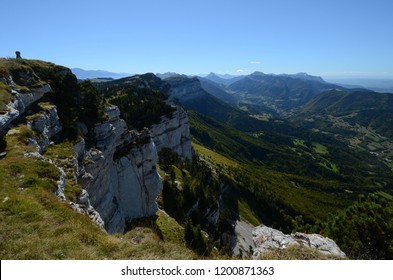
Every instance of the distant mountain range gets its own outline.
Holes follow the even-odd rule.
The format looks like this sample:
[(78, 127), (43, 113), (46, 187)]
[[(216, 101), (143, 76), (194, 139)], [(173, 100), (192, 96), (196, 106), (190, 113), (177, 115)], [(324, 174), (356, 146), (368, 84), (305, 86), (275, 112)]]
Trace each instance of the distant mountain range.
[(337, 84), (341, 85), (347, 88), (366, 88), (375, 91), (380, 92), (384, 92), (393, 93), (393, 79), (382, 79), (360, 78), (330, 78), (326, 80), (328, 81)]
[[(348, 88), (365, 88), (379, 92), (386, 92), (393, 93), (393, 79), (389, 79), (345, 78), (331, 78), (324, 80), (322, 77), (310, 75), (303, 72), (295, 74), (264, 74), (265, 75), (280, 77), (287, 77), (305, 80), (332, 83)], [(238, 75), (222, 74), (210, 72), (209, 74), (190, 75), (186, 75), (174, 72), (168, 72), (164, 73), (158, 73), (156, 74), (159, 78), (164, 79), (176, 76), (187, 76), (189, 77), (196, 76), (203, 79), (212, 81), (219, 85), (228, 86), (246, 77), (245, 75)], [(71, 68), (72, 72), (76, 75), (78, 79), (84, 79), (107, 78), (117, 79), (134, 75), (133, 73), (119, 73), (102, 70), (86, 70), (79, 68)], [(255, 72), (250, 75), (263, 74), (262, 72)]]
[(116, 73), (103, 70), (86, 70), (79, 68), (72, 68), (71, 70), (75, 76), (79, 79), (85, 79), (104, 78), (110, 78), (117, 79), (129, 76), (131, 76), (134, 74), (124, 73)]
[(223, 85), (228, 86), (233, 83), (237, 81), (242, 79), (245, 76), (240, 76), (222, 75), (216, 74), (212, 72), (210, 74), (204, 77), (203, 78), (214, 82), (220, 85)]

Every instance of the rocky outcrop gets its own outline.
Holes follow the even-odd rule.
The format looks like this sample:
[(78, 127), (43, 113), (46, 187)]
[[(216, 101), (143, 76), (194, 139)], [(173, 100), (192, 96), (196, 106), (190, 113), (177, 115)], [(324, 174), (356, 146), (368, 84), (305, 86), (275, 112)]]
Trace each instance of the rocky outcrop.
[(107, 107), (105, 111), (109, 117), (108, 121), (96, 125), (93, 130), (93, 148), (86, 149), (81, 141), (76, 147), (78, 165), (76, 169), (78, 181), (83, 188), (88, 192), (91, 205), (97, 210), (105, 223), (106, 230), (111, 233), (124, 230), (128, 222), (133, 219), (151, 216), (155, 214), (158, 209), (156, 199), (162, 188), (162, 183), (156, 168), (158, 156), (156, 146), (150, 135), (149, 131), (138, 132), (134, 131), (128, 131), (125, 121), (119, 118), (120, 113), (117, 107)]
[(50, 138), (51, 138), (61, 131), (62, 127), (60, 123), (59, 118), (57, 113), (57, 109), (55, 105), (45, 105), (45, 111), (39, 113), (32, 117), (27, 121), (27, 125), (39, 135), (35, 139), (31, 139), (31, 144), (35, 144), (39, 153), (45, 152), (47, 148), (50, 144)]
[[(87, 215), (101, 227), (111, 233), (124, 231), (131, 220), (154, 215), (158, 209), (156, 200), (162, 189), (161, 179), (156, 169), (159, 150), (165, 147), (174, 150), (181, 158), (192, 160), (192, 154), (188, 118), (187, 113), (180, 107), (176, 107), (171, 117), (162, 116), (160, 123), (141, 132), (129, 131), (125, 121), (119, 117), (121, 113), (117, 107), (111, 106), (104, 108), (109, 120), (87, 127), (82, 121), (75, 124), (80, 138), (74, 146), (74, 155), (65, 159), (54, 157), (53, 161), (45, 156), (45, 152), (53, 139), (62, 129), (56, 107), (49, 103), (40, 103), (36, 106), (31, 106), (38, 103), (46, 93), (52, 91), (51, 87), (36, 74), (34, 69), (47, 66), (54, 72), (60, 75), (72, 74), (68, 69), (63, 67), (41, 62), (20, 61), (23, 66), (19, 69), (0, 76), (1, 82), (6, 85), (6, 90), (11, 93), (12, 100), (0, 116), (0, 136), (5, 135), (11, 126), (17, 121), (25, 117), (27, 126), (35, 132), (33, 136), (27, 140), (37, 148), (37, 152), (30, 152), (25, 156), (33, 156), (42, 160), (46, 160), (57, 167), (60, 173), (56, 195), (62, 200), (67, 200), (64, 191), (66, 180), (72, 179), (73, 184), (77, 183), (82, 189), (81, 193), (75, 202), (68, 202), (75, 211)], [(135, 82), (137, 88), (148, 88), (159, 85), (158, 90), (169, 88), (168, 84), (161, 85), (161, 80), (150, 74), (148, 81), (137, 78)], [(69, 178), (72, 172), (75, 178)]]
[(12, 123), (25, 113), (28, 108), (43, 97), (45, 93), (51, 92), (51, 88), (49, 84), (44, 84), (39, 87), (30, 88), (29, 92), (21, 93), (17, 88), (15, 83), (13, 82), (12, 77), (9, 77), (9, 84), (11, 88), (11, 93), (13, 101), (10, 102), (7, 106), (8, 109), (6, 113), (0, 115), (0, 135), (4, 135), (10, 127)]
[(153, 125), (150, 128), (151, 135), (156, 146), (159, 152), (162, 148), (169, 148), (174, 151), (182, 158), (192, 160), (192, 152), (190, 136), (189, 123), (188, 115), (182, 107), (177, 106), (175, 111), (172, 114), (171, 118), (164, 116), (161, 119), (161, 123)]
[(324, 237), (318, 234), (307, 234), (298, 232), (290, 235), (282, 233), (281, 231), (262, 225), (256, 228), (252, 233), (254, 242), (256, 246), (254, 250), (254, 257), (258, 258), (258, 257), (271, 250), (278, 249), (285, 249), (289, 246), (301, 246), (310, 248), (315, 249), (324, 254), (333, 255), (344, 258), (346, 257), (345, 253), (341, 251), (341, 250), (334, 241), (326, 237)]

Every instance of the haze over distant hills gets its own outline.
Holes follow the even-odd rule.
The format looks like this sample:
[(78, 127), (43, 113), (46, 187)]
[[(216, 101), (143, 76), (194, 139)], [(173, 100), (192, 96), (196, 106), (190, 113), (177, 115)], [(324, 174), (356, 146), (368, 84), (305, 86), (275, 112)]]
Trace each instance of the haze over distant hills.
[(361, 87), (373, 90), (379, 92), (388, 92), (393, 93), (393, 79), (389, 79), (365, 78), (326, 78), (327, 81), (341, 85), (345, 87), (354, 88), (358, 87), (357, 88)]
[(86, 70), (79, 68), (72, 68), (71, 70), (75, 76), (79, 79), (84, 79), (103, 78), (110, 78), (117, 79), (133, 75), (134, 74), (126, 73), (116, 73), (104, 70)]
[[(360, 78), (342, 78), (338, 77), (334, 78), (330, 77), (326, 78), (310, 75), (303, 72), (295, 74), (267, 74), (276, 76), (297, 78), (305, 80), (324, 81), (349, 88), (365, 88), (380, 92), (393, 92), (393, 79)], [(187, 75), (181, 73), (171, 72), (164, 73), (158, 73), (155, 75), (163, 79), (175, 76), (195, 76), (215, 82), (216, 84), (228, 86), (233, 83), (240, 80), (246, 76), (244, 75), (238, 75), (222, 74), (211, 72), (209, 74)], [(72, 72), (76, 75), (78, 79), (110, 78), (117, 79), (134, 75), (133, 73), (120, 73), (103, 70), (86, 70), (79, 68), (71, 68)], [(261, 73), (260, 71), (255, 73)]]

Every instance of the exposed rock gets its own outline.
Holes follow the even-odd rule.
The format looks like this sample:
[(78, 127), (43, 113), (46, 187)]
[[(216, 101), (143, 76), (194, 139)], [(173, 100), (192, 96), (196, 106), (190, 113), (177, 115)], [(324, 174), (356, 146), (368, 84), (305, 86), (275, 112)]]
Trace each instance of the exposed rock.
[(70, 202), (70, 205), (76, 212), (89, 216), (91, 220), (97, 224), (102, 230), (106, 230), (104, 228), (105, 224), (101, 217), (101, 216), (94, 208), (91, 204), (90, 201), (88, 192), (84, 189), (81, 194), (78, 198), (78, 203)]
[(133, 219), (154, 215), (158, 209), (156, 199), (162, 188), (161, 180), (156, 169), (157, 157), (157, 149), (148, 131), (140, 133), (133, 131), (129, 132), (125, 122), (119, 118), (120, 112), (116, 106), (104, 108), (110, 120), (96, 125), (93, 130), (95, 146), (87, 150), (83, 150), (84, 143), (78, 143), (76, 147), (78, 162), (78, 181), (88, 193), (91, 205), (97, 210), (105, 223), (105, 227), (109, 233), (124, 231), (127, 223)]
[(62, 200), (66, 200), (66, 198), (64, 194), (64, 189), (66, 185), (66, 174), (64, 170), (62, 168), (58, 167), (57, 167), (60, 173), (60, 176), (58, 182), (57, 180), (57, 185), (58, 187), (56, 193), (57, 196)]
[(7, 106), (8, 109), (6, 113), (0, 115), (0, 135), (4, 135), (10, 127), (13, 122), (25, 113), (26, 110), (34, 103), (41, 99), (45, 93), (51, 92), (51, 88), (49, 84), (46, 84), (40, 87), (33, 88), (27, 93), (20, 93), (17, 89), (15, 84), (12, 80), (12, 77), (10, 77), (11, 94), (13, 99)]
[(346, 257), (345, 253), (341, 251), (341, 250), (334, 241), (328, 238), (322, 236), (318, 234), (313, 234), (297, 233), (289, 235), (285, 234), (278, 230), (263, 225), (255, 228), (253, 232), (253, 239), (256, 245), (256, 248), (254, 252), (254, 257), (258, 258), (266, 252), (275, 249), (285, 249), (291, 245), (299, 246), (303, 246), (315, 249), (324, 254), (335, 255), (341, 257)]
[(319, 250), (322, 253), (340, 256), (341, 257), (346, 257), (345, 253), (341, 251), (341, 250), (333, 240), (318, 234), (308, 234), (296, 232), (293, 236), (296, 240), (297, 242), (301, 243), (305, 246)]
[(27, 124), (30, 128), (38, 133), (38, 136), (31, 142), (36, 145), (39, 153), (43, 153), (47, 148), (50, 144), (50, 138), (51, 138), (61, 131), (62, 127), (60, 123), (59, 118), (57, 113), (57, 109), (55, 105), (49, 105), (43, 113), (39, 114), (34, 118), (28, 121)]
[(169, 148), (177, 153), (181, 157), (184, 159), (186, 158), (190, 160), (192, 159), (192, 152), (190, 136), (189, 123), (188, 115), (182, 107), (177, 106), (175, 111), (172, 113), (172, 117), (170, 118), (163, 116), (160, 123), (155, 125), (152, 125), (150, 129), (151, 135), (153, 139), (158, 151), (162, 148)]
[(239, 220), (235, 221), (234, 227), (236, 236), (235, 243), (231, 246), (233, 249), (233, 254), (235, 255), (239, 255), (245, 257), (251, 255), (254, 251), (256, 247), (256, 246), (253, 239), (253, 232), (254, 226), (243, 220), (239, 218)]
[[(62, 130), (57, 113), (56, 106), (45, 104), (42, 111), (32, 115), (31, 105), (38, 102), (45, 94), (51, 91), (51, 87), (42, 81), (32, 70), (18, 72), (18, 79), (25, 82), (19, 87), (13, 82), (12, 77), (0, 77), (11, 89), (12, 100), (7, 106), (8, 110), (0, 116), (0, 134), (5, 134), (16, 120), (23, 116), (30, 115), (26, 117), (28, 126), (36, 132), (36, 136), (30, 139), (30, 143), (37, 147), (37, 152), (27, 152), (25, 156), (49, 161), (57, 167), (60, 173), (56, 195), (62, 200), (66, 200), (64, 193), (64, 188), (66, 184), (66, 172), (60, 167), (74, 165), (74, 175), (83, 190), (76, 202), (69, 202), (70, 206), (77, 212), (87, 215), (101, 227), (111, 233), (125, 230), (128, 222), (136, 218), (141, 218), (154, 215), (158, 209), (156, 199), (162, 188), (162, 181), (156, 169), (156, 165), (158, 158), (158, 150), (164, 147), (172, 149), (183, 158), (192, 159), (192, 153), (188, 117), (186, 113), (181, 107), (177, 107), (170, 118), (162, 116), (161, 123), (141, 132), (129, 131), (125, 121), (120, 118), (120, 110), (114, 106), (109, 106), (104, 109), (109, 120), (97, 124), (89, 130), (83, 122), (77, 122), (77, 129), (81, 139), (74, 145), (75, 156), (71, 159), (67, 159), (67, 163), (61, 162), (54, 163), (42, 155), (51, 144), (50, 139)], [(65, 69), (57, 73), (61, 75), (69, 74), (69, 70)], [(213, 212), (212, 219), (217, 220), (217, 213)], [(144, 83), (141, 87), (150, 87), (149, 83)], [(90, 140), (87, 146), (85, 139)], [(64, 167), (69, 175), (68, 167)], [(23, 94), (19, 89), (23, 88)]]

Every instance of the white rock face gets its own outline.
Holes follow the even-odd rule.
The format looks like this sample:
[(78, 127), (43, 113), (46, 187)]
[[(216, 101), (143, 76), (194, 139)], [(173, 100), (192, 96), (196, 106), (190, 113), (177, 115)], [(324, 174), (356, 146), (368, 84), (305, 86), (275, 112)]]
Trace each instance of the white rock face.
[(165, 116), (162, 117), (160, 124), (152, 125), (150, 129), (153, 140), (159, 152), (163, 147), (169, 148), (177, 153), (182, 159), (188, 158), (190, 161), (192, 158), (192, 151), (190, 138), (189, 121), (188, 116), (183, 107), (177, 106), (175, 111), (173, 113), (171, 118), (168, 118)]
[(34, 140), (38, 150), (38, 152), (42, 154), (47, 148), (50, 144), (50, 138), (51, 138), (61, 131), (62, 127), (60, 123), (59, 118), (57, 113), (57, 109), (55, 105), (50, 105), (46, 110), (46, 112), (39, 115), (35, 118), (27, 122), (27, 125), (33, 130), (37, 132), (39, 136)]
[(157, 149), (148, 131), (144, 131), (140, 134), (134, 131), (129, 132), (125, 123), (119, 116), (120, 112), (117, 107), (107, 107), (106, 111), (109, 117), (108, 121), (95, 126), (94, 131), (95, 147), (87, 151), (82, 150), (83, 144), (77, 144), (76, 149), (78, 156), (78, 181), (88, 193), (91, 204), (99, 213), (105, 223), (106, 230), (111, 233), (124, 231), (127, 223), (133, 219), (151, 216), (155, 214), (158, 209), (156, 199), (162, 188), (162, 182), (156, 169), (157, 157)]
[(323, 254), (334, 255), (341, 257), (346, 257), (345, 253), (341, 251), (341, 250), (334, 241), (328, 238), (322, 236), (318, 234), (311, 234), (297, 233), (289, 235), (285, 234), (278, 230), (263, 225), (255, 228), (252, 233), (254, 242), (257, 248), (254, 251), (254, 257), (258, 258), (261, 255), (270, 250), (277, 249), (284, 249), (291, 245), (299, 246), (303, 246), (311, 248), (316, 249)]
[(10, 129), (11, 123), (21, 116), (21, 115), (25, 113), (26, 109), (36, 102), (42, 98), (44, 94), (50, 92), (51, 88), (49, 84), (47, 84), (39, 88), (34, 88), (28, 93), (21, 93), (17, 90), (15, 85), (13, 81), (11, 76), (10, 78), (11, 94), (14, 100), (7, 105), (8, 111), (4, 114), (0, 114), (0, 135), (6, 133), (7, 129)]

